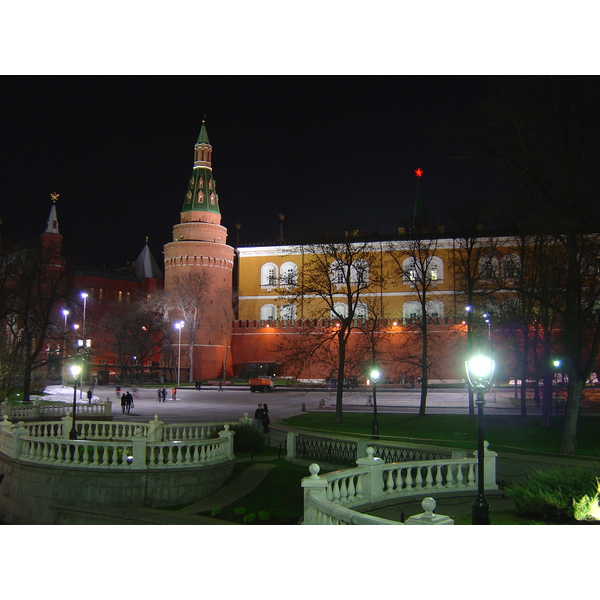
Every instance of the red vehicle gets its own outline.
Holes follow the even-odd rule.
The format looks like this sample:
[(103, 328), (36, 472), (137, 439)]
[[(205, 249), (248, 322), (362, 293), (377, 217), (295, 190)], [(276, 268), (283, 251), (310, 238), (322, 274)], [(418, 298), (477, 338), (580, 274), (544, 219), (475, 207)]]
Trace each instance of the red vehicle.
[(250, 387), (250, 391), (253, 392), (259, 391), (264, 393), (265, 392), (271, 392), (275, 389), (275, 385), (271, 379), (267, 377), (258, 377), (254, 378), (250, 378), (249, 381)]

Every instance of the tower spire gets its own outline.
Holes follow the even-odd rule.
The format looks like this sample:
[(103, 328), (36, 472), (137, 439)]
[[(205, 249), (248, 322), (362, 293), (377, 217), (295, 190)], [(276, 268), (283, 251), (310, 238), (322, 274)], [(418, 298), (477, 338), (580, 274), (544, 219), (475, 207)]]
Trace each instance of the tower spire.
[(181, 222), (188, 222), (198, 221), (220, 223), (221, 217), (219, 206), (218, 195), (216, 191), (216, 182), (213, 177), (212, 170), (212, 148), (208, 136), (204, 117), (198, 139), (194, 147), (194, 163), (192, 172), (181, 213)]
[(59, 193), (54, 192), (50, 194), (51, 201), (52, 199), (52, 204), (45, 231), (45, 233), (59, 234), (58, 222), (56, 208), (56, 203), (59, 197)]
[(427, 220), (427, 216), (422, 196), (421, 181), (424, 172), (419, 168), (414, 171), (417, 178), (417, 187), (413, 217), (413, 230), (416, 232), (426, 232), (428, 227)]

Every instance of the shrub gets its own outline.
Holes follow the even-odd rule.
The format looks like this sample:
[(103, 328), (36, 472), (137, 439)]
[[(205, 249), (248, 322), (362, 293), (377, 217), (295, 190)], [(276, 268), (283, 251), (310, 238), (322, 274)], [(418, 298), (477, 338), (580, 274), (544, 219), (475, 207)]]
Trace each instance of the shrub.
[(599, 499), (600, 491), (600, 480), (596, 478), (597, 490), (594, 496), (584, 495), (579, 501), (573, 500), (573, 506), (574, 518), (578, 521), (600, 521), (600, 503)]
[(264, 435), (257, 429), (251, 425), (247, 424), (234, 424), (230, 429), (235, 433), (234, 438), (234, 452), (247, 453), (258, 453), (263, 449), (265, 444), (264, 439)]
[(554, 469), (532, 471), (524, 483), (514, 483), (507, 489), (507, 493), (514, 503), (518, 514), (522, 516), (558, 523), (574, 520), (573, 503), (573, 498), (581, 498), (592, 490), (594, 486), (594, 474), (591, 470), (583, 469)]

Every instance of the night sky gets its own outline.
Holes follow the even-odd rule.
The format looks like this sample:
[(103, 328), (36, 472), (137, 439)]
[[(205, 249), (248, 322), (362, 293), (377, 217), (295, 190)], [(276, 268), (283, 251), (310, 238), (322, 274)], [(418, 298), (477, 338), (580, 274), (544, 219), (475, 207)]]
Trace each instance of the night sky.
[(342, 223), (370, 233), (391, 234), (410, 222), (416, 191), (415, 168), (423, 169), (423, 195), (433, 224), (443, 224), (448, 211), (456, 202), (492, 193), (487, 182), (472, 177), (465, 165), (450, 157), (448, 148), (438, 142), (445, 128), (458, 114), (469, 114), (486, 95), (487, 78), (478, 76), (301, 76), (2, 76), (2, 114), (0, 204), (3, 239), (30, 238), (43, 231), (51, 204), (50, 192), (60, 193), (57, 208), (65, 252), (88, 264), (119, 267), (136, 258), (148, 235), (150, 248), (161, 263), (163, 245), (172, 240), (172, 229), (179, 217), (193, 163), (193, 152), (204, 114), (213, 151), (213, 168), (224, 226), (229, 229), (228, 243), (235, 245), (237, 223), (241, 223), (240, 245), (277, 243), (280, 213), (284, 213), (286, 239)]

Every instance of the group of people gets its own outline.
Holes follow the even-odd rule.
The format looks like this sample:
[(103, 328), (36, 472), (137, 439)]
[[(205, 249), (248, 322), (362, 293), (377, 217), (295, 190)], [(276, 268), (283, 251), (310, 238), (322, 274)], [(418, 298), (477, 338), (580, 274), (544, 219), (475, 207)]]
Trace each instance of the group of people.
[(259, 403), (254, 416), (258, 430), (264, 433), (269, 433), (269, 425), (270, 423), (268, 407), (266, 403), (264, 404), (260, 404)]
[[(166, 401), (167, 391), (165, 387), (157, 389), (158, 402), (164, 402)], [(176, 396), (177, 390), (178, 389), (174, 388), (172, 390), (172, 400), (176, 400)]]
[(121, 397), (121, 402), (122, 412), (129, 414), (132, 407), (134, 407), (133, 396), (128, 390), (127, 392), (123, 393)]

